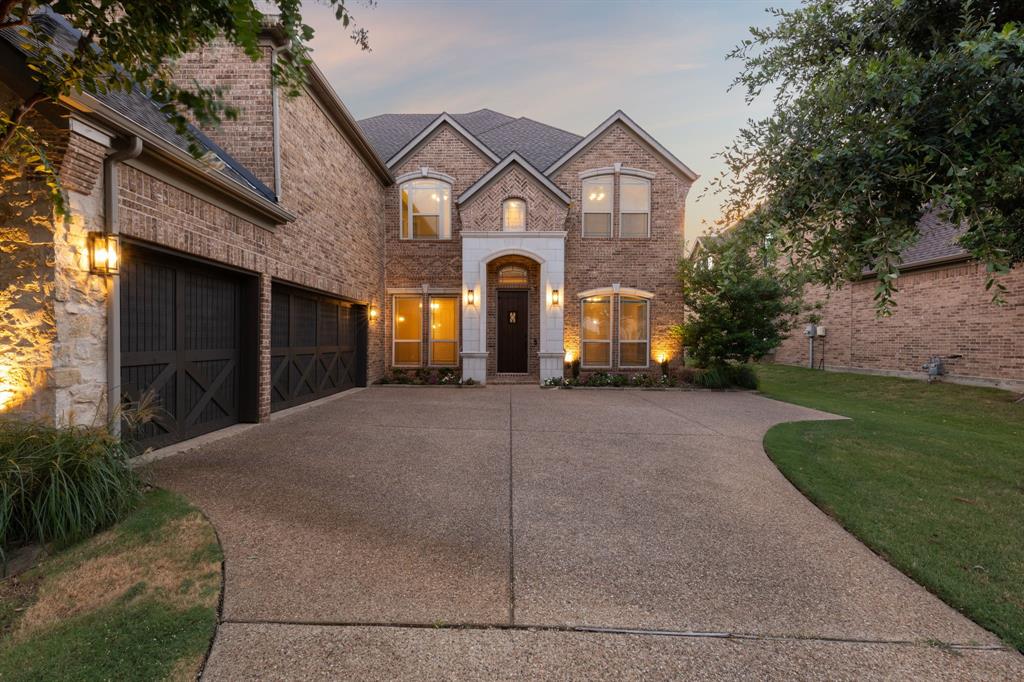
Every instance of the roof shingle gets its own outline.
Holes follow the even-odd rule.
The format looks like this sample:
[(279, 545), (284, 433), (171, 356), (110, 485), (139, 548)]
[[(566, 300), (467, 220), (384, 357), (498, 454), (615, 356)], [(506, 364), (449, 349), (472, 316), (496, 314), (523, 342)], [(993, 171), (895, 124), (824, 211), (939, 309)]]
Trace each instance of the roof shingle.
[[(473, 112), (451, 115), (454, 119), (499, 157), (503, 158), (514, 151), (541, 172), (547, 168), (581, 140), (581, 136), (523, 117), (517, 118), (488, 109), (481, 109)], [(390, 159), (436, 119), (441, 114), (385, 114), (358, 121), (359, 125), (381, 158)]]

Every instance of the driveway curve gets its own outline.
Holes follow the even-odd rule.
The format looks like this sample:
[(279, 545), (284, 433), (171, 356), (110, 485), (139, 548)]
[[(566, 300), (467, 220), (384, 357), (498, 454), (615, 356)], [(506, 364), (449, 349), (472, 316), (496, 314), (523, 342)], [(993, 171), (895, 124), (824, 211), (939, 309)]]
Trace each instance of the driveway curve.
[(730, 677), (1019, 679), (1024, 673), (1024, 659), (873, 554), (797, 492), (769, 461), (760, 444), (767, 428), (784, 421), (830, 419), (834, 416), (743, 392), (557, 390), (509, 386), (480, 388), (373, 387), (325, 401), (151, 465), (155, 482), (184, 494), (210, 517), (218, 530), (226, 554), (223, 617), (206, 671), (207, 679), (300, 678), (627, 678)]

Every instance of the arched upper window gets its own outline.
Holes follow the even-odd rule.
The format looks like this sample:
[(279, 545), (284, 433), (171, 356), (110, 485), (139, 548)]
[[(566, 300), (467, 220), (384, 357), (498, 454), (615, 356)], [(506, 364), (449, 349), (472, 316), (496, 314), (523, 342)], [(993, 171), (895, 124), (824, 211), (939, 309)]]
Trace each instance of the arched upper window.
[(451, 195), (451, 186), (441, 180), (430, 178), (423, 178), (404, 183), (401, 187), (401, 238), (430, 240), (439, 239), (449, 239), (451, 235), (450, 199)]
[(522, 267), (513, 265), (509, 265), (501, 268), (498, 273), (497, 282), (498, 286), (528, 286), (528, 273), (526, 269)]
[(521, 199), (508, 199), (503, 202), (503, 231), (524, 231), (526, 227), (526, 203)]

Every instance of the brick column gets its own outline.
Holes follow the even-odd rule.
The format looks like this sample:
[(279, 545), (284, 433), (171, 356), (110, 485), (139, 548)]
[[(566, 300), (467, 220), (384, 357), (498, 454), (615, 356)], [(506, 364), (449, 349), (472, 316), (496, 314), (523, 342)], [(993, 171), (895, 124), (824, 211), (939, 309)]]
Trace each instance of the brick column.
[(268, 421), (271, 413), (271, 321), (272, 279), (270, 275), (262, 272), (259, 277), (258, 354), (258, 411), (260, 423)]

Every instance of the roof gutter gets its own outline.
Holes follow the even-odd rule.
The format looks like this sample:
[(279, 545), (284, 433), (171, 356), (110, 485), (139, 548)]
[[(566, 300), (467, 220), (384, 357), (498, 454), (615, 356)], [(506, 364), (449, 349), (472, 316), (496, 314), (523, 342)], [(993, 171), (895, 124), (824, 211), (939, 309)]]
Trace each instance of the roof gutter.
[(145, 128), (112, 109), (87, 93), (61, 98), (64, 103), (78, 110), (95, 115), (108, 125), (118, 129), (127, 135), (140, 138), (146, 149), (198, 181), (211, 186), (247, 206), (250, 210), (276, 224), (281, 224), (294, 221), (296, 216), (258, 193), (216, 172), (187, 152), (157, 137)]

